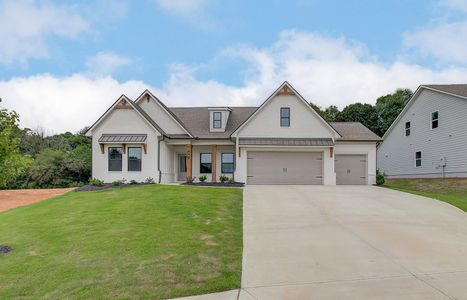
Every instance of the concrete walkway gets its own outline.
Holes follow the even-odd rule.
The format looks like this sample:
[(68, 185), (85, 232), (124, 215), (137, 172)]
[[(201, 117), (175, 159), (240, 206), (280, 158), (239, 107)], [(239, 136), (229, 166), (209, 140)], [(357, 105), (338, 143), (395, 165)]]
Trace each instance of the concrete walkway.
[(183, 298), (187, 300), (218, 300), (334, 299), (467, 299), (467, 214), (448, 204), (435, 200), (382, 188), (362, 186), (247, 186), (244, 191), (244, 241), (242, 289), (223, 293)]
[(244, 248), (241, 299), (425, 299), (467, 299), (467, 214), (452, 206), (439, 201), (382, 188), (362, 186), (249, 186), (245, 188), (244, 207)]

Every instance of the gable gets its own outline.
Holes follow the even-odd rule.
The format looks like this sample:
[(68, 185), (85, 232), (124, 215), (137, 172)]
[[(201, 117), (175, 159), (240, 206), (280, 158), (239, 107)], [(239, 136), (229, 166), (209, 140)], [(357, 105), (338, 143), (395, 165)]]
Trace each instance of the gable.
[(169, 111), (160, 101), (147, 91), (145, 91), (135, 102), (156, 122), (158, 123), (163, 130), (169, 134), (190, 134), (174, 117)]
[[(247, 121), (237, 129), (235, 133), (237, 136), (248, 137), (283, 137), (306, 138), (338, 138), (339, 134), (325, 121), (319, 115), (286, 81), (271, 97), (267, 99)], [(280, 109), (284, 107), (290, 108), (290, 127), (280, 127)]]

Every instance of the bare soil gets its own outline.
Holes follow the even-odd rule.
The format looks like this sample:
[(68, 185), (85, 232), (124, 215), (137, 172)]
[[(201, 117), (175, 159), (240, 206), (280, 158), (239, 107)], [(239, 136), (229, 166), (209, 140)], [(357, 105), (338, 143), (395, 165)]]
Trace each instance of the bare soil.
[(8, 210), (16, 207), (28, 205), (37, 202), (66, 193), (74, 189), (75, 188), (58, 188), (54, 189), (34, 189), (12, 190), (0, 190), (0, 212)]

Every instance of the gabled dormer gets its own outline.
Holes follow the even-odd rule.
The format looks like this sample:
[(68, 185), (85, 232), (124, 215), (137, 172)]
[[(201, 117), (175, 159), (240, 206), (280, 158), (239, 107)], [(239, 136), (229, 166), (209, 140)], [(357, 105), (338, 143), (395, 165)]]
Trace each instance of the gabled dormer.
[(229, 116), (230, 116), (231, 109), (227, 107), (217, 107), (215, 108), (208, 108), (208, 109), (210, 113), (210, 132), (223, 132), (225, 131)]

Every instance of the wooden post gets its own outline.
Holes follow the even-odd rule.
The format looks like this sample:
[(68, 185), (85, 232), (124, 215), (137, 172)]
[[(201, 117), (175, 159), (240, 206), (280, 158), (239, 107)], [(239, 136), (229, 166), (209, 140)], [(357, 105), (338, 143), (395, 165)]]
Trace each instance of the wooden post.
[(187, 167), (186, 174), (187, 179), (188, 177), (192, 178), (192, 144), (188, 144), (187, 146), (186, 144), (186, 169)]
[(330, 158), (334, 157), (333, 156), (333, 152), (334, 148), (332, 147), (330, 147)]
[(101, 143), (100, 146), (101, 153), (104, 154), (104, 144)]
[(212, 145), (212, 182), (214, 183), (216, 182), (217, 172), (217, 162), (216, 164), (217, 158), (217, 147), (216, 145)]
[(122, 144), (122, 150), (123, 154), (126, 154), (126, 144)]

